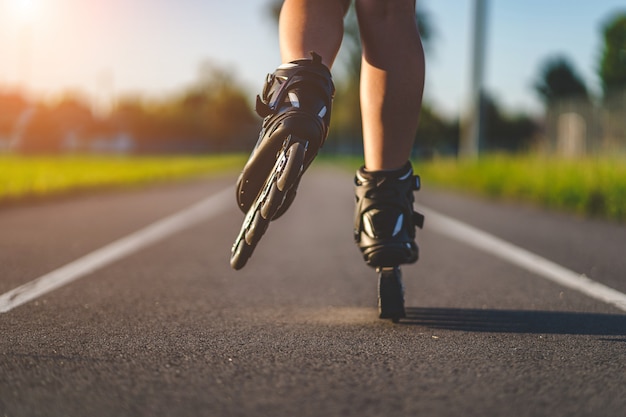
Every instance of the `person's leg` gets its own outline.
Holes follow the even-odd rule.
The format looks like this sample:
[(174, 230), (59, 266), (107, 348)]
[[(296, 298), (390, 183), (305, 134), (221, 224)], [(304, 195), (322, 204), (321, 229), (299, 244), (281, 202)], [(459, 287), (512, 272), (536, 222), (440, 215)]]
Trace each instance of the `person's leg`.
[(281, 10), (279, 21), (279, 39), (282, 62), (286, 63), (301, 59), (310, 57), (310, 52), (314, 51), (322, 57), (322, 61), (327, 67), (331, 67), (340, 47), (343, 36), (343, 19), (351, 0), (285, 0)]
[[(419, 177), (414, 176), (409, 160), (418, 122), (424, 79), (424, 56), (416, 21), (414, 0), (356, 0), (356, 4), (363, 49), (360, 92), (363, 129), (365, 166), (358, 170), (355, 179), (356, 206), (354, 236), (367, 264), (376, 268), (394, 268), (401, 264), (417, 262), (419, 250), (415, 240), (415, 227), (422, 227), (423, 216), (413, 211), (414, 193), (419, 187)], [(400, 318), (404, 313), (401, 307), (393, 314)]]
[(415, 15), (415, 0), (356, 0), (356, 7), (362, 41), (363, 51), (360, 94), (364, 141), (365, 168), (370, 171), (398, 169), (405, 165), (410, 156), (417, 127), (422, 96), (425, 70), (424, 55)]
[[(257, 98), (256, 112), (264, 118), (262, 135), (238, 180), (237, 200), (242, 211), (247, 212), (252, 205), (275, 162), (276, 157), (286, 138), (292, 135), (307, 142), (304, 170), (309, 165), (324, 142), (328, 133), (334, 88), (330, 68), (339, 50), (343, 34), (343, 18), (350, 4), (350, 0), (284, 0), (279, 19), (279, 38), (282, 63), (273, 74), (269, 74), (262, 92)], [(288, 208), (294, 193), (290, 193), (282, 212)]]
[(237, 270), (244, 266), (271, 221), (277, 219), (289, 208), (295, 197), (300, 178), (312, 162), (325, 141), (328, 134), (334, 89), (330, 68), (338, 52), (343, 34), (343, 17), (349, 4), (349, 0), (286, 0), (281, 10), (279, 32), (282, 64), (267, 78), (261, 94), (257, 96), (256, 111), (264, 120), (260, 136), (254, 149), (237, 181), (236, 196), (239, 207), (247, 215), (231, 252), (231, 266)]

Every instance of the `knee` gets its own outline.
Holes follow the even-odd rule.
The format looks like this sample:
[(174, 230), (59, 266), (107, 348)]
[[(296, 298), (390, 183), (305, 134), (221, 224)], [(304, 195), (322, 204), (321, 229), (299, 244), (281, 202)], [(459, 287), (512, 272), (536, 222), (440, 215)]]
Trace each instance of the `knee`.
[(359, 19), (365, 23), (372, 21), (388, 19), (393, 19), (404, 16), (415, 16), (415, 0), (355, 0), (355, 5)]

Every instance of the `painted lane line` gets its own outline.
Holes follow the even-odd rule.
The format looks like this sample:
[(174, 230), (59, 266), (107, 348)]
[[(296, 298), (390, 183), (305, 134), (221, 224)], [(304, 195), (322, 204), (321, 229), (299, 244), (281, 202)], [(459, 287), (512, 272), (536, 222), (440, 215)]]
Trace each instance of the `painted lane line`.
[(435, 232), (481, 250), (502, 259), (560, 285), (574, 290), (613, 306), (626, 312), (626, 294), (592, 280), (581, 274), (576, 273), (542, 257), (478, 229), (424, 207), (420, 205), (420, 209), (427, 217), (427, 227)]
[(234, 207), (232, 197), (232, 188), (229, 187), (183, 210), (155, 222), (142, 229), (124, 237), (90, 253), (64, 266), (12, 290), (0, 296), (0, 313), (5, 313), (21, 305), (83, 277), (95, 271), (132, 254), (148, 246), (158, 242), (174, 234), (218, 215)]

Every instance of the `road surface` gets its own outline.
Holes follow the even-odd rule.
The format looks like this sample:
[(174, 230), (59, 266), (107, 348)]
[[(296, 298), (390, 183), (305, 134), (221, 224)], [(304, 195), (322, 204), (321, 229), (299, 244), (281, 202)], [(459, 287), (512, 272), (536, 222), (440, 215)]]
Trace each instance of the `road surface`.
[[(243, 217), (235, 206), (232, 177), (68, 197), (0, 208), (0, 416), (553, 416), (624, 416), (626, 408), (626, 306), (619, 306), (626, 289), (626, 226), (546, 212), (531, 206), (498, 203), (429, 189), (428, 184), (416, 197), (430, 215), (418, 236), (422, 257), (416, 265), (403, 267), (409, 317), (398, 324), (377, 319), (375, 273), (363, 264), (351, 238), (353, 202), (351, 174), (319, 165), (307, 172), (292, 209), (270, 228), (247, 267), (237, 272), (229, 268), (229, 250)], [(449, 230), (450, 220), (471, 226), (462, 237)], [(484, 235), (495, 249), (473, 245)], [(519, 253), (530, 255), (530, 264), (514, 262)], [(549, 274), (555, 270), (567, 279), (562, 284)], [(62, 280), (57, 289), (47, 288), (53, 278)]]

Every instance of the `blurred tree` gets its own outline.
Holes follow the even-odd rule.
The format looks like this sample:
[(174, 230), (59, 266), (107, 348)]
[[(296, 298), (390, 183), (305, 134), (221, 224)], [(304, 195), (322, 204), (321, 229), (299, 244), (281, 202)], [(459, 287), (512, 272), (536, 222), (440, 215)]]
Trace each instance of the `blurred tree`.
[(54, 117), (50, 109), (45, 106), (40, 104), (37, 108), (36, 112), (24, 131), (22, 139), (17, 148), (18, 152), (32, 154), (50, 154), (60, 152), (62, 148), (63, 134), (58, 122)]
[(529, 149), (532, 141), (539, 130), (539, 126), (529, 116), (523, 115), (511, 115), (502, 111), (501, 107), (493, 97), (486, 96), (484, 100), (485, 110), (484, 114), (485, 120), (485, 133), (483, 146), (488, 150), (493, 151), (504, 151), (511, 152), (524, 151)]
[(123, 98), (111, 116), (118, 128), (131, 134), (137, 143), (139, 152), (200, 152), (248, 149), (255, 142), (260, 122), (254, 117), (245, 92), (237, 83), (231, 72), (210, 63), (203, 63), (200, 67), (197, 81), (182, 92), (156, 101), (147, 101), (134, 97)]
[(36, 112), (25, 128), (21, 142), (18, 147), (19, 152), (32, 153), (58, 153), (71, 144), (76, 144), (84, 138), (93, 123), (92, 111), (86, 101), (77, 92), (69, 92), (52, 104), (38, 104)]
[(420, 115), (420, 119), (416, 135), (415, 146), (413, 151), (414, 157), (422, 159), (429, 159), (436, 154), (450, 155), (458, 152), (460, 132), (460, 126), (458, 120), (448, 120), (442, 116), (431, 106), (427, 103), (423, 103)]
[(614, 16), (604, 25), (603, 30), (604, 44), (599, 67), (599, 74), (603, 87), (605, 98), (611, 95), (612, 92), (626, 90), (626, 13), (622, 13)]
[(77, 131), (85, 128), (93, 121), (93, 114), (86, 100), (81, 97), (79, 93), (72, 92), (70, 93), (66, 93), (61, 99), (51, 106), (50, 106), (48, 110), (59, 125), (60, 128), (64, 130), (72, 130)]
[(204, 62), (200, 68), (198, 81), (187, 93), (183, 100), (183, 106), (193, 119), (196, 127), (203, 132), (205, 137), (210, 137), (213, 150), (222, 151), (226, 149), (236, 149), (241, 147), (241, 142), (249, 142), (253, 144), (256, 140), (256, 135), (250, 133), (257, 128), (257, 120), (253, 113), (247, 97), (247, 93), (237, 85), (231, 71), (220, 67), (210, 62)]
[(561, 56), (557, 56), (546, 59), (541, 67), (539, 77), (534, 86), (535, 90), (546, 105), (553, 103), (556, 100), (575, 97), (588, 99), (588, 90), (583, 80), (576, 72), (573, 66), (567, 58)]
[(136, 96), (127, 96), (119, 98), (116, 106), (110, 117), (114, 129), (127, 132), (132, 136), (137, 143), (138, 149), (142, 151), (150, 149), (150, 145), (160, 133), (160, 129), (156, 127), (156, 118), (152, 117), (149, 110), (141, 98)]
[(19, 93), (10, 91), (6, 92), (0, 92), (0, 136), (9, 136), (15, 127), (16, 122), (22, 112), (26, 110), (29, 106), (29, 104), (25, 97)]
[[(54, 103), (29, 103), (21, 94), (0, 92), (0, 138), (4, 147), (7, 142), (21, 152), (36, 153), (56, 153), (66, 151), (115, 150), (115, 142), (123, 137), (132, 142), (133, 150), (140, 153), (216, 152), (249, 149), (257, 139), (260, 122), (254, 115), (246, 92), (237, 82), (231, 71), (209, 63), (201, 64), (197, 80), (194, 84), (180, 92), (156, 100), (134, 95), (120, 97), (111, 113), (107, 115), (94, 116), (86, 100), (77, 92), (67, 93)], [(19, 120), (28, 109), (29, 113), (28, 122), (21, 131), (20, 140), (14, 145), (11, 139)]]
[(232, 72), (223, 68), (219, 68), (213, 65), (209, 65), (209, 69), (210, 79), (201, 87), (211, 92), (212, 114), (212, 121), (216, 134), (226, 140), (230, 137), (232, 138), (241, 127), (255, 122), (256, 119), (253, 113), (247, 97), (247, 93), (240, 88), (232, 77)]
[(603, 27), (604, 44), (599, 66), (599, 75), (602, 83), (603, 93), (603, 105), (604, 115), (602, 127), (603, 133), (603, 146), (610, 148), (626, 148), (626, 104), (626, 11), (619, 14), (614, 14)]

